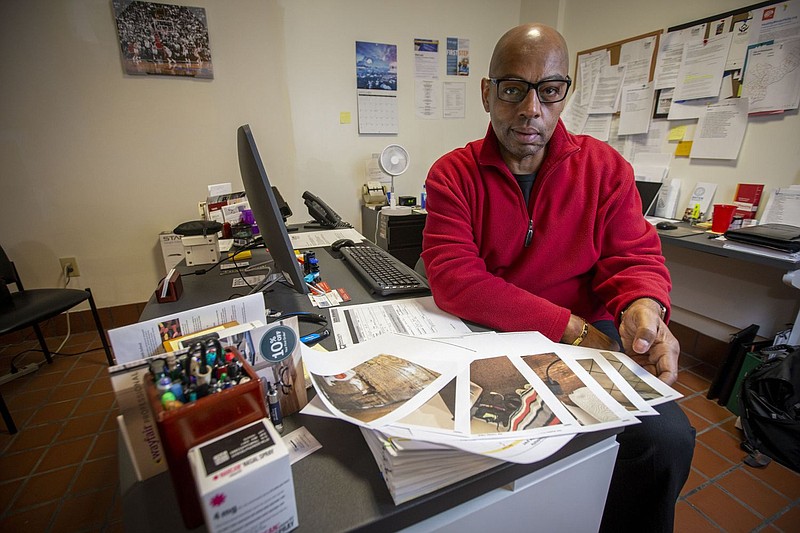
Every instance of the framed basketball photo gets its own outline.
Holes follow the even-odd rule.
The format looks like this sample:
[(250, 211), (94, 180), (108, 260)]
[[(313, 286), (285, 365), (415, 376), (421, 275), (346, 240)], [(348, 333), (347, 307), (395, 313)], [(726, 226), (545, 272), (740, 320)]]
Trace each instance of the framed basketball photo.
[(112, 0), (124, 72), (133, 75), (164, 75), (213, 79), (213, 67), (209, 42), (208, 25), (204, 8), (173, 5), (131, 0)]

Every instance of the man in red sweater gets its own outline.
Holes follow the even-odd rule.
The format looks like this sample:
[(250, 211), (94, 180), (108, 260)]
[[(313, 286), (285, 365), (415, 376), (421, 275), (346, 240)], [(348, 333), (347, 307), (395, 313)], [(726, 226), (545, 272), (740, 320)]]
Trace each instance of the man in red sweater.
[[(622, 349), (668, 385), (677, 379), (679, 344), (668, 328), (670, 279), (655, 229), (645, 220), (630, 165), (610, 146), (587, 136), (570, 135), (559, 118), (570, 85), (567, 44), (558, 32), (544, 25), (528, 24), (511, 29), (497, 43), (490, 63), (489, 78), (482, 79), (482, 101), (491, 119), (485, 138), (446, 154), (432, 166), (426, 181), (428, 215), (424, 232), (422, 257), (437, 306), (462, 318), (502, 331), (540, 331), (551, 340), (602, 349)], [(695, 434), (681, 410), (673, 402), (659, 406), (660, 417), (647, 417), (618, 436), (620, 447), (601, 528), (608, 531), (672, 531), (675, 502), (690, 470)]]

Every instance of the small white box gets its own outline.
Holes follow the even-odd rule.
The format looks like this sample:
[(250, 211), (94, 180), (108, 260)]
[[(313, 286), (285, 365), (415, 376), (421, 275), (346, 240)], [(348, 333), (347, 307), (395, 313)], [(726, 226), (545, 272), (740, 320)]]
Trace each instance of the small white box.
[(286, 532), (298, 527), (297, 511), (291, 467), (287, 448), (270, 421), (263, 419), (189, 449), (188, 454), (207, 528), (211, 533), (244, 532)]
[(185, 257), (187, 266), (191, 266), (207, 264), (216, 264), (219, 260), (219, 246), (217, 234), (216, 233), (209, 235), (183, 236), (181, 240), (184, 248)]
[(160, 233), (159, 237), (164, 264), (165, 268), (165, 272), (169, 272), (173, 268), (184, 258), (184, 248), (181, 236), (174, 233), (165, 231)]

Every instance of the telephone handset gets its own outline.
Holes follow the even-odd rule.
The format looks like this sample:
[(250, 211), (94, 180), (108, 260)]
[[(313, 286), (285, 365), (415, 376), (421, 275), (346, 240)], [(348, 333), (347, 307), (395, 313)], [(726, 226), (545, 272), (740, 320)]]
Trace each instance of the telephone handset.
[(350, 227), (350, 225), (342, 221), (340, 216), (330, 207), (318, 197), (306, 190), (302, 196), (304, 202), (308, 209), (309, 213), (315, 221), (324, 227), (333, 228)]

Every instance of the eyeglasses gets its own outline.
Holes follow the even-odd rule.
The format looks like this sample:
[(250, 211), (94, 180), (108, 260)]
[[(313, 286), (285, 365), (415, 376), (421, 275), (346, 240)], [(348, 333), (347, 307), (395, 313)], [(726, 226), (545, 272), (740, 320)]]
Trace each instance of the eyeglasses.
[(521, 103), (527, 96), (528, 92), (532, 89), (536, 91), (539, 101), (546, 104), (556, 103), (565, 99), (571, 83), (571, 80), (568, 75), (566, 79), (558, 79), (544, 80), (537, 83), (533, 83), (525, 81), (526, 80), (490, 78), (490, 81), (497, 86), (497, 95), (500, 100), (511, 103)]

